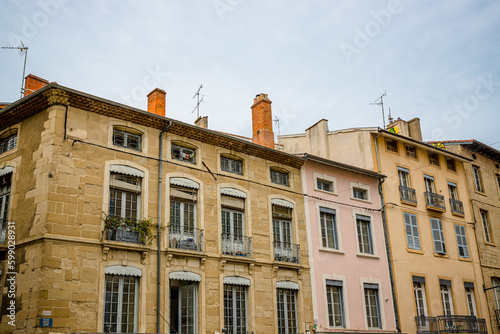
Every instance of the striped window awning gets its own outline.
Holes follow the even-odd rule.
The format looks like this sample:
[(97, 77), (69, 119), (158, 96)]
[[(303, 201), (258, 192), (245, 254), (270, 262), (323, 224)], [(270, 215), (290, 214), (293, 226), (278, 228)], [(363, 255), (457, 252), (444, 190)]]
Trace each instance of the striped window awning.
[(170, 184), (194, 189), (199, 189), (199, 184), (196, 182), (186, 178), (174, 177), (175, 178), (170, 178)]
[(242, 277), (234, 276), (230, 276), (228, 277), (224, 277), (223, 282), (224, 284), (239, 285), (246, 286), (250, 286), (250, 282), (251, 283), (249, 279)]
[(276, 288), (282, 289), (299, 290), (299, 284), (291, 281), (278, 281), (276, 284)]
[(5, 167), (1, 169), (0, 170), (0, 176), (3, 176), (8, 174), (13, 173), (13, 167), (9, 166)]
[(274, 205), (281, 206), (287, 208), (293, 209), (294, 207), (293, 203), (290, 202), (282, 199), (278, 199), (274, 198), (275, 199), (271, 199), (271, 204)]
[(169, 273), (169, 279), (180, 280), (190, 281), (201, 282), (201, 275), (192, 272), (184, 271), (178, 271), (174, 272)]
[(115, 266), (109, 266), (105, 267), (105, 274), (120, 275), (126, 276), (141, 277), (142, 275), (142, 270), (138, 268), (127, 266), (117, 265), (113, 265)]
[(247, 197), (246, 193), (240, 190), (232, 188), (227, 188), (227, 187), (225, 188), (221, 188), (221, 194), (224, 195), (236, 197), (246, 199)]
[(110, 172), (118, 173), (128, 175), (144, 178), (145, 175), (144, 172), (138, 169), (129, 166), (121, 165), (110, 165)]

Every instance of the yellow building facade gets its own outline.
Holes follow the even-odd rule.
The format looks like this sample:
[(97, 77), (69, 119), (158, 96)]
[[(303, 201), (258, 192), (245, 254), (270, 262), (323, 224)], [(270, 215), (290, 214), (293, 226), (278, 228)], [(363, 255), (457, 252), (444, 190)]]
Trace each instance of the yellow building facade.
[[(251, 332), (258, 333), (305, 332), (313, 323), (307, 241), (300, 171), (303, 159), (238, 138), (162, 117), (162, 90), (153, 93), (154, 103), (151, 112), (131, 108), (52, 83), (0, 110), (0, 144), (5, 146), (0, 155), (0, 169), (3, 243), (2, 280), (3, 294), (0, 333), (102, 332), (107, 331), (154, 333), (184, 333)], [(9, 268), (9, 235), (14, 235), (15, 247), (13, 267)], [(9, 294), (11, 276), (15, 277), (13, 296)], [(7, 309), (11, 304), (15, 304), (13, 313)]]

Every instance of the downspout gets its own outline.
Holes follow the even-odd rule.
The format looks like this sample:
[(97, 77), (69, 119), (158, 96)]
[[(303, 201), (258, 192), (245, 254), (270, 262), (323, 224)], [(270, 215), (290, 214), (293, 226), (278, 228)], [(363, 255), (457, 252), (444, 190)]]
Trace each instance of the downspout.
[[(393, 299), (393, 303), (395, 318), (397, 332), (401, 333), (399, 321), (399, 315), (397, 303), (396, 299), (394, 279), (393, 274), (392, 259), (389, 242), (386, 213), (385, 206), (385, 201), (382, 186), (384, 179), (379, 179), (379, 184), (378, 188), (382, 203), (382, 218), (384, 233), (386, 247), (386, 251), (388, 259), (389, 273), (390, 277), (391, 289)], [(378, 148), (377, 140), (383, 133), (379, 133), (374, 139), (377, 163), (378, 172), (381, 173), (380, 162)]]
[(162, 142), (163, 133), (167, 131), (172, 125), (172, 121), (169, 121), (169, 123), (166, 127), (162, 129), (159, 135), (159, 166), (158, 193), (158, 217), (157, 226), (158, 230), (157, 235), (157, 333), (160, 334), (160, 320), (161, 312), (160, 314), (161, 296), (161, 233), (161, 222), (162, 186)]

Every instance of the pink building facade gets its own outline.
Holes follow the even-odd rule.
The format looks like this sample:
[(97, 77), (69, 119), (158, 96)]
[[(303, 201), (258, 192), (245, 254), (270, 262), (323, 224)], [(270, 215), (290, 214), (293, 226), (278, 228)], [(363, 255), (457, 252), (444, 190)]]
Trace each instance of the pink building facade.
[(377, 173), (305, 154), (306, 162), (302, 168), (303, 187), (307, 194), (305, 204), (313, 297), (314, 321), (317, 332), (347, 332), (392, 333), (396, 331), (391, 285), (381, 209), (382, 205), (378, 190), (378, 186), (384, 176)]

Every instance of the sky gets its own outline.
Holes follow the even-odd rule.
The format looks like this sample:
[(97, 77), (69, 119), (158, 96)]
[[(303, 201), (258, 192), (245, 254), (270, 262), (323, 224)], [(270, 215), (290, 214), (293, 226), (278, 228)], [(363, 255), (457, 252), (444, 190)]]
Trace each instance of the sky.
[[(175, 0), (139, 1), (113, 0), (105, 1), (41, 0), (37, 1), (3, 0), (0, 6), (0, 46), (19, 46), (21, 40), (28, 48), (26, 72), (77, 90), (146, 110), (148, 93), (157, 87), (167, 91), (167, 116), (188, 123), (193, 123), (197, 117), (195, 93), (202, 84), (200, 115), (207, 116), (210, 129), (251, 137), (251, 107), (255, 94), (266, 93), (272, 102), (273, 116), (278, 119), (273, 132), (284, 135), (300, 133), (321, 119), (328, 119), (330, 131), (358, 127), (384, 127), (390, 110), (393, 118), (411, 119), (419, 116), (424, 140), (476, 139), (500, 151), (500, 1), (372, 0), (360, 1), (318, 0)], [(0, 103), (19, 100), (24, 58), (14, 49), (0, 49)], [(380, 105), (372, 105), (384, 94), (385, 121)]]

